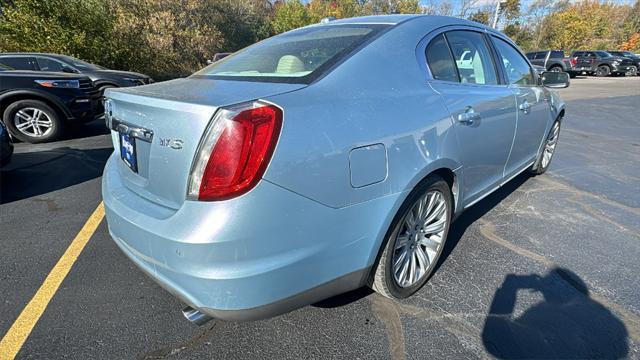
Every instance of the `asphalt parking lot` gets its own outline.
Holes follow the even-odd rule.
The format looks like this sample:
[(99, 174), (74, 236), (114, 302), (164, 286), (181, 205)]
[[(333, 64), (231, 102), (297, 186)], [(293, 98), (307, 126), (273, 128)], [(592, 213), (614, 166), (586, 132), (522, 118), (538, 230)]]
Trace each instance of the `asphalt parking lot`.
[[(549, 173), (538, 177), (520, 176), (464, 213), (452, 226), (443, 262), (428, 284), (414, 296), (401, 302), (389, 301), (365, 289), (341, 295), (273, 319), (246, 323), (215, 321), (199, 328), (187, 322), (180, 312), (182, 305), (139, 271), (111, 241), (103, 220), (60, 285), (33, 328), (17, 328), (31, 333), (18, 352), (18, 358), (51, 359), (228, 359), (263, 358), (286, 359), (315, 358), (419, 359), (436, 358), (640, 358), (640, 112), (640, 78), (573, 78), (571, 87), (561, 91), (568, 105), (558, 147)], [(18, 144), (11, 164), (1, 169), (0, 242), (0, 339), (9, 330), (36, 293), (101, 200), (100, 183), (102, 168), (113, 148), (100, 121), (75, 130), (71, 139), (43, 145)]]

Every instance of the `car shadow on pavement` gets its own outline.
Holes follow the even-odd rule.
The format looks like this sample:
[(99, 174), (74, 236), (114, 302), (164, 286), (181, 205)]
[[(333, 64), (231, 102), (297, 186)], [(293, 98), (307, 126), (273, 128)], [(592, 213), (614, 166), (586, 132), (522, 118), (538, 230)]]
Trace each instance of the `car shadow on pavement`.
[(0, 169), (0, 204), (8, 203), (66, 188), (101, 176), (106, 162), (113, 150), (112, 148), (81, 150), (65, 147), (52, 150), (14, 154), (10, 164)]
[(105, 122), (103, 118), (99, 118), (87, 123), (81, 124), (76, 124), (68, 128), (68, 133), (64, 136), (64, 140), (86, 138), (96, 136), (109, 134), (111, 132), (106, 128)]
[[(522, 275), (508, 274), (495, 294), (482, 333), (482, 339), (487, 352), (500, 359), (617, 359), (626, 357), (629, 350), (627, 342), (628, 332), (623, 322), (604, 306), (590, 297), (586, 284), (576, 275), (567, 269), (555, 268), (543, 277), (536, 274)], [(538, 292), (542, 295), (542, 301), (522, 311), (517, 311), (518, 290)]]

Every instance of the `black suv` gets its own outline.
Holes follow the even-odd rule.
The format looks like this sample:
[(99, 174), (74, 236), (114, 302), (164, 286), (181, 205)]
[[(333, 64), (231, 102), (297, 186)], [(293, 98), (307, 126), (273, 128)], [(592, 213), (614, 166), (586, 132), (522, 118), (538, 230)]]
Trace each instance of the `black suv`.
[(608, 76), (612, 74), (625, 74), (633, 70), (633, 62), (630, 60), (625, 58), (614, 56), (605, 51), (574, 51), (571, 56), (578, 58), (573, 70), (580, 72), (584, 72), (590, 75), (594, 75), (601, 77)]
[(42, 53), (0, 53), (0, 63), (17, 70), (26, 70), (73, 73), (85, 75), (89, 77), (100, 90), (102, 94), (106, 88), (119, 87), (127, 87), (148, 84), (154, 81), (148, 76), (133, 72), (112, 70), (80, 60), (70, 56)]
[(573, 58), (566, 58), (562, 50), (548, 50), (544, 51), (540, 51), (530, 52), (526, 54), (527, 57), (533, 65), (544, 67), (548, 71), (562, 72), (561, 71), (569, 73), (570, 77), (573, 78), (579, 73), (573, 71), (573, 67), (577, 61)]
[(14, 70), (8, 67), (0, 65), (0, 118), (6, 126), (13, 137), (26, 142), (35, 143), (51, 141), (60, 137), (63, 133), (66, 126), (72, 123), (88, 122), (103, 114), (102, 98), (99, 90), (88, 77), (77, 74)]
[(633, 63), (634, 69), (633, 69), (626, 74), (631, 75), (640, 75), (640, 56), (637, 55), (629, 51), (608, 51), (608, 53), (612, 54), (612, 55), (620, 57), (630, 59)]

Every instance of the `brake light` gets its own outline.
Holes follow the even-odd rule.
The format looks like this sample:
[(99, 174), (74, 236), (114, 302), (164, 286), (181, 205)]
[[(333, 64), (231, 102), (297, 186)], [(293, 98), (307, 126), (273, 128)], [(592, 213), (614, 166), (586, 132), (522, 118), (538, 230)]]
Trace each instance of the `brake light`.
[(190, 176), (188, 197), (194, 200), (209, 201), (230, 199), (245, 193), (254, 187), (262, 177), (271, 158), (279, 135), (282, 122), (282, 110), (276, 106), (258, 101), (219, 110), (215, 115), (200, 144)]
[(575, 66), (577, 63), (577, 57), (574, 57), (570, 59), (570, 62), (571, 66)]

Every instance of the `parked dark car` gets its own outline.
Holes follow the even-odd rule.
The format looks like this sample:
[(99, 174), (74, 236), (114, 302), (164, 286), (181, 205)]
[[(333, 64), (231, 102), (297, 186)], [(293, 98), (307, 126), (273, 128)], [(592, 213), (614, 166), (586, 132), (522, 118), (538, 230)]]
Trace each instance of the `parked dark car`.
[(6, 165), (10, 160), (13, 153), (13, 144), (8, 132), (4, 124), (0, 121), (0, 166)]
[(640, 75), (640, 56), (629, 51), (607, 51), (612, 55), (628, 59), (632, 61), (633, 63), (634, 68), (627, 73), (627, 75)]
[(563, 50), (547, 50), (543, 51), (530, 52), (526, 54), (527, 57), (533, 65), (542, 66), (548, 71), (560, 72), (561, 71), (569, 73), (571, 78), (575, 77), (578, 73), (573, 70), (573, 67), (576, 63), (576, 59), (571, 57), (565, 57)]
[(99, 90), (87, 76), (76, 74), (55, 73), (51, 72), (13, 70), (5, 66), (0, 66), (0, 118), (12, 136), (22, 141), (33, 143), (46, 142), (59, 138), (69, 124), (88, 122), (103, 114), (102, 98)]
[(231, 52), (222, 52), (220, 53), (216, 53), (213, 58), (214, 59), (208, 60), (207, 59), (207, 63), (208, 65), (220, 60), (232, 54)]
[(56, 72), (64, 72), (84, 75), (90, 78), (99, 89), (103, 93), (106, 88), (137, 86), (152, 83), (153, 79), (146, 75), (128, 71), (110, 70), (98, 65), (92, 64), (75, 58), (70, 56), (44, 53), (0, 53), (0, 63), (18, 70), (26, 70)]
[(587, 74), (602, 77), (619, 74), (625, 74), (633, 69), (634, 66), (631, 60), (621, 57), (614, 56), (607, 52), (599, 50), (601, 51), (574, 51), (571, 57), (576, 57), (577, 62), (574, 68), (575, 71), (587, 73)]

